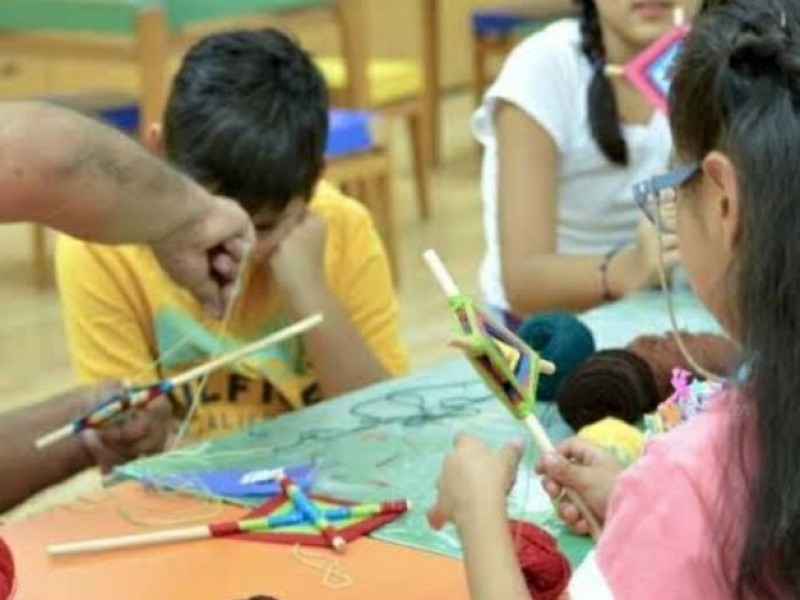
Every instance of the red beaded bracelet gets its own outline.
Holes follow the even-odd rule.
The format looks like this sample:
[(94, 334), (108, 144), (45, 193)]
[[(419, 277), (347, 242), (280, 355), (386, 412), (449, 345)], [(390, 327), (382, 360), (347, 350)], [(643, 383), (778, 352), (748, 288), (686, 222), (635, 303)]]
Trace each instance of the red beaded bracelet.
[(608, 280), (608, 268), (613, 258), (623, 249), (629, 244), (624, 243), (616, 246), (609, 251), (605, 256), (598, 269), (601, 295), (603, 301), (608, 302), (615, 300), (616, 298), (612, 293), (609, 287)]

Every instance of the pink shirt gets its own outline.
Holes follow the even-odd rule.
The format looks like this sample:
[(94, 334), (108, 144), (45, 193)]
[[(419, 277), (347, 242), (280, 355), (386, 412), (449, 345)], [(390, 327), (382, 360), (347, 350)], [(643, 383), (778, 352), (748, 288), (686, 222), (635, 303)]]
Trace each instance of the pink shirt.
[[(707, 411), (668, 433), (652, 439), (644, 456), (620, 477), (609, 504), (605, 527), (595, 550), (579, 568), (570, 584), (570, 597), (575, 600), (602, 598), (659, 600), (726, 599), (731, 597), (720, 577), (720, 546), (730, 550), (734, 566), (739, 555), (742, 531), (735, 531), (732, 539), (721, 538), (720, 515), (742, 525), (743, 494), (727, 494), (722, 505), (719, 491), (732, 456), (726, 449), (736, 404), (721, 396)], [(747, 486), (738, 483), (731, 489), (742, 490)]]

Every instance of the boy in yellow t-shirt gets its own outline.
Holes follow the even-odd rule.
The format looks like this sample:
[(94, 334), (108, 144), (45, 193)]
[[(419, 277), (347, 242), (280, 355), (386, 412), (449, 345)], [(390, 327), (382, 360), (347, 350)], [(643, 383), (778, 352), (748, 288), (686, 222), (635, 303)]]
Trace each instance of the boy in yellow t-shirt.
[[(84, 382), (122, 378), (143, 382), (169, 376), (319, 311), (325, 315), (325, 323), (301, 337), (248, 358), (230, 369), (213, 373), (205, 387), (190, 431), (198, 438), (228, 431), (404, 372), (408, 362), (398, 332), (398, 312), (386, 256), (367, 210), (319, 179), (324, 166), (328, 102), (324, 81), (306, 53), (278, 30), (225, 32), (204, 39), (188, 53), (174, 81), (162, 126), (153, 126), (149, 141), (153, 148), (215, 193), (236, 199), (251, 215), (259, 237), (239, 296), (225, 330), (163, 272), (149, 249), (138, 246), (105, 247), (61, 237), (57, 250), (57, 274), (76, 373)], [(175, 407), (186, 408), (198, 388), (196, 383), (169, 398)]]

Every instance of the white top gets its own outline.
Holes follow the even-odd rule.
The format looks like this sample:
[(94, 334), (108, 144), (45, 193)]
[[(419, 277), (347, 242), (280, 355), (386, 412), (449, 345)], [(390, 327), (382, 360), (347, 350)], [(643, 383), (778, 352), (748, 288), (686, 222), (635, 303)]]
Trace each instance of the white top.
[(481, 269), (481, 288), (485, 303), (508, 309), (501, 274), (498, 222), (498, 152), (494, 115), (499, 99), (515, 105), (539, 123), (552, 137), (560, 153), (557, 223), (557, 252), (564, 254), (602, 254), (619, 244), (633, 241), (640, 212), (633, 199), (632, 187), (636, 182), (664, 171), (667, 167), (672, 144), (668, 121), (665, 115), (657, 110), (647, 125), (623, 125), (623, 134), (628, 145), (630, 166), (622, 167), (611, 164), (592, 137), (588, 117), (588, 89), (592, 76), (591, 66), (581, 51), (579, 26), (575, 19), (560, 20), (530, 36), (514, 49), (472, 120), (473, 132), (484, 148), (482, 171), (482, 192), (487, 250)]

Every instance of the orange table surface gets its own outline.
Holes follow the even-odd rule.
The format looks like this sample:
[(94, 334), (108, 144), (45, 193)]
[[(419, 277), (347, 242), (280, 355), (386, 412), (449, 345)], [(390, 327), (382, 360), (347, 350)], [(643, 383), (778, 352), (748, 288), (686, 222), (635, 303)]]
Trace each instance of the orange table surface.
[[(25, 520), (2, 527), (0, 533), (12, 549), (17, 571), (17, 592), (14, 600), (108, 600), (113, 599), (136, 600), (244, 600), (259, 593), (281, 600), (370, 598), (458, 599), (469, 598), (461, 561), (366, 538), (353, 541), (340, 561), (341, 570), (353, 578), (353, 586), (335, 591), (322, 585), (323, 572), (298, 561), (291, 546), (222, 539), (212, 539), (68, 557), (50, 557), (45, 550), (49, 544), (92, 538), (113, 536), (152, 530), (136, 526), (121, 516), (119, 506), (142, 503), (153, 506), (152, 494), (145, 494), (137, 484), (127, 483), (112, 489), (87, 511), (86, 505), (62, 506)], [(243, 509), (226, 506), (214, 520), (235, 518), (243, 514)], [(330, 552), (319, 548), (309, 548), (314, 555)], [(186, 499), (187, 506), (196, 501)]]

